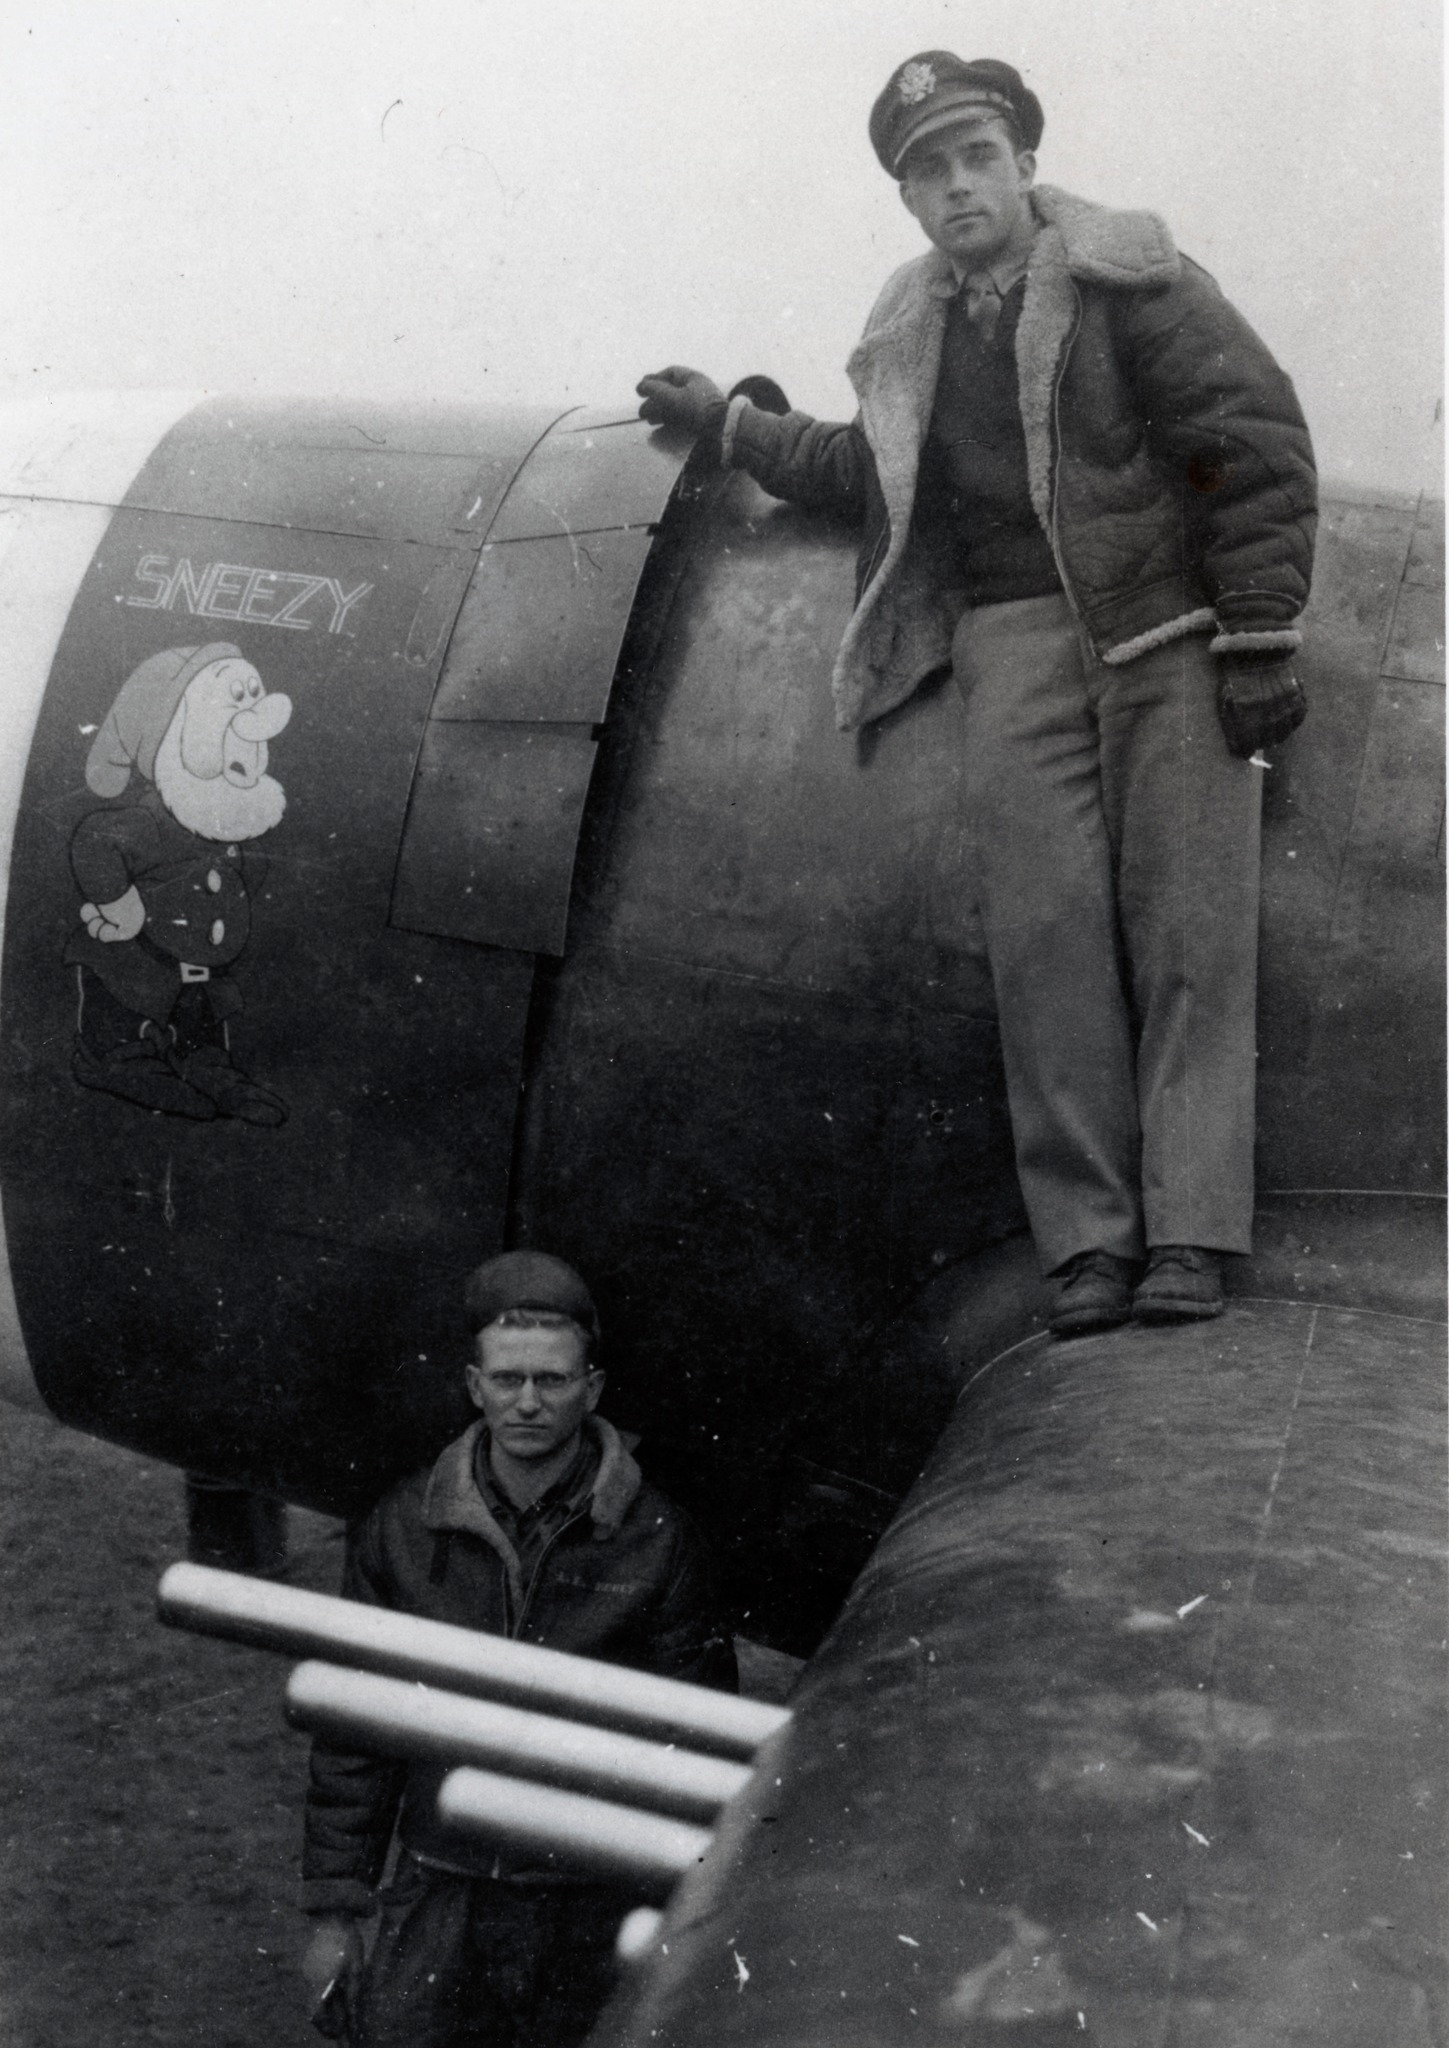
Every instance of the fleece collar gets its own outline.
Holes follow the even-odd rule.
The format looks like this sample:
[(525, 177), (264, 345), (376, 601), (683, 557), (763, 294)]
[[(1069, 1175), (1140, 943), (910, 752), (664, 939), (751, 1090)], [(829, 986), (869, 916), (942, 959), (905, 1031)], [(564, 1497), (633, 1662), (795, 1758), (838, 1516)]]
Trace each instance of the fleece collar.
[(1033, 188), (1033, 208), (1043, 225), (1060, 236), (1068, 271), (1078, 279), (1120, 288), (1153, 288), (1173, 281), (1180, 272), (1180, 258), (1169, 229), (1159, 217), (1149, 212), (1111, 209), (1082, 199), (1050, 185)]
[[(512, 1553), (507, 1538), (486, 1504), (473, 1476), (475, 1450), (487, 1424), (480, 1418), (441, 1453), (431, 1472), (423, 1501), (422, 1518), (425, 1526), (435, 1531), (456, 1530), (473, 1533), (495, 1548)], [(600, 1447), (601, 1457), (588, 1502), (594, 1540), (606, 1540), (615, 1535), (643, 1480), (640, 1470), (616, 1428), (600, 1416), (585, 1417), (584, 1427)]]
[[(1158, 216), (1144, 211), (1117, 210), (1086, 201), (1051, 185), (1033, 187), (1032, 204), (1041, 229), (1027, 263), (1027, 277), (1044, 270), (1077, 280), (1120, 289), (1149, 289), (1171, 282), (1179, 275), (1181, 260), (1168, 227)], [(850, 359), (850, 373), (859, 391), (877, 355), (905, 352), (933, 394), (945, 302), (954, 296), (959, 286), (948, 256), (934, 247), (896, 273), (887, 286), (864, 336)]]
[(1168, 228), (1154, 214), (1110, 210), (1048, 186), (1034, 192), (1034, 207), (1042, 225), (1028, 266), (1026, 289), (1016, 339), (1019, 402), (1026, 448), (1030, 496), (1044, 531), (1051, 536), (1052, 410), (1060, 367), (1078, 316), (1078, 283), (1085, 282), (1115, 290), (1149, 290), (1173, 281), (1180, 271), (1180, 259)]

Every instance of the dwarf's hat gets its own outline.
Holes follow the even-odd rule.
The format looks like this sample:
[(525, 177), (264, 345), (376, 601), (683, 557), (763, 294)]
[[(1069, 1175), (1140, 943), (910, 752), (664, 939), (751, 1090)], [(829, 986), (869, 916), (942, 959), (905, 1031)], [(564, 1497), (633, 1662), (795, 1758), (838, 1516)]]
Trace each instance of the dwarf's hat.
[(149, 781), (154, 780), (155, 757), (190, 681), (204, 668), (223, 658), (240, 658), (240, 649), (229, 643), (211, 643), (198, 648), (186, 647), (162, 650), (143, 661), (126, 680), (91, 745), (85, 770), (88, 787), (101, 798), (119, 796), (127, 787), (133, 766)]

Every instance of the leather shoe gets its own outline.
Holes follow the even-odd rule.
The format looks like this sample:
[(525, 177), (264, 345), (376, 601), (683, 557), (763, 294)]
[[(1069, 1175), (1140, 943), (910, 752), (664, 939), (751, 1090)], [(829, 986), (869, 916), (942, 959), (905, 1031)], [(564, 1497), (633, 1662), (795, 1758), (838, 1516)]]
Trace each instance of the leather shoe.
[(1072, 1257), (1052, 1277), (1057, 1281), (1057, 1293), (1049, 1321), (1051, 1332), (1058, 1337), (1073, 1337), (1126, 1323), (1132, 1312), (1131, 1280), (1135, 1269), (1132, 1262), (1102, 1251), (1090, 1250)]
[(1224, 1308), (1220, 1256), (1215, 1252), (1191, 1245), (1162, 1245), (1149, 1250), (1147, 1270), (1134, 1296), (1132, 1313), (1139, 1322), (1156, 1323), (1211, 1319), (1221, 1314)]

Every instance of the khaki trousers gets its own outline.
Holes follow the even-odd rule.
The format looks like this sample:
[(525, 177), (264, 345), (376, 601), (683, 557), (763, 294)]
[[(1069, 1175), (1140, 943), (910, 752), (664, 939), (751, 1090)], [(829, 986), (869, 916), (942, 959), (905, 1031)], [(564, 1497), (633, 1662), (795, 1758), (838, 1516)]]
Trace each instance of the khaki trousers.
[(1235, 1253), (1250, 1250), (1253, 1184), (1256, 976), (1262, 771), (1228, 753), (1215, 713), (1215, 665), (1201, 636), (1180, 639), (1115, 668), (1093, 658), (1061, 595), (971, 609), (956, 632), (952, 660), (966, 709), (966, 781), (987, 951), (995, 985), (1019, 1178), (1044, 1272), (1091, 1248), (1135, 1259), (1151, 1244), (1187, 1243)]

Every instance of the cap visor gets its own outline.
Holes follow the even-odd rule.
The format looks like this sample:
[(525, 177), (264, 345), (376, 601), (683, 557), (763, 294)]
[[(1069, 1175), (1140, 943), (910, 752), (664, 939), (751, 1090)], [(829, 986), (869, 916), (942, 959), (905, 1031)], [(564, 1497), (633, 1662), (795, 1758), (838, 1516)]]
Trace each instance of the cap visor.
[(1011, 121), (1013, 111), (1006, 102), (986, 99), (978, 95), (963, 95), (959, 100), (933, 108), (913, 129), (897, 153), (894, 162), (895, 172), (900, 171), (907, 157), (923, 139), (951, 127), (980, 123), (995, 119)]

